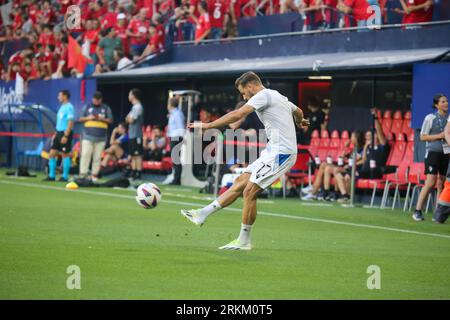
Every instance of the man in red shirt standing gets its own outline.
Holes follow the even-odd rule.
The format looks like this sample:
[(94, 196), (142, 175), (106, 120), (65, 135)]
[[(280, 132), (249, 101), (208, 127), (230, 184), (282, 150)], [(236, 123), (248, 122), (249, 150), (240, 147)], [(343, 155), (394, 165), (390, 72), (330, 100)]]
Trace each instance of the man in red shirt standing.
[(137, 16), (136, 16), (130, 21), (127, 32), (127, 35), (130, 39), (130, 49), (132, 57), (139, 57), (145, 49), (147, 45), (148, 41), (147, 37), (149, 25), (148, 21), (146, 21), (146, 9), (142, 8), (139, 12)]
[(362, 27), (367, 26), (367, 19), (373, 14), (373, 10), (369, 6), (368, 2), (365, 0), (345, 0), (341, 3), (340, 1), (336, 7), (342, 12), (346, 14), (351, 14), (355, 20), (358, 27)]
[(208, 11), (211, 23), (211, 32), (210, 39), (221, 39), (224, 29), (224, 23), (225, 15), (228, 10), (225, 0), (208, 0)]
[(200, 15), (198, 19), (197, 19), (193, 16), (196, 20), (195, 44), (198, 44), (203, 40), (207, 38), (211, 31), (211, 24), (208, 12), (208, 6), (206, 2), (207, 1), (202, 1), (198, 4), (198, 8)]
[(402, 24), (407, 24), (427, 22), (431, 22), (433, 14), (433, 0), (400, 0), (404, 15), (402, 20)]
[(117, 37), (121, 39), (122, 41), (122, 45), (125, 55), (129, 55), (129, 40), (127, 36), (127, 18), (125, 14), (126, 13), (119, 13), (117, 16), (117, 24), (113, 27), (115, 28)]

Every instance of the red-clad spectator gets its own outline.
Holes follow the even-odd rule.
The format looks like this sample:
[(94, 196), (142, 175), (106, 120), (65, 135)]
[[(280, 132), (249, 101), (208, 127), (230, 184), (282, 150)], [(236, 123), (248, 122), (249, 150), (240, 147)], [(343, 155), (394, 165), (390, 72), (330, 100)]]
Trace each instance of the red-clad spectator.
[(11, 65), (15, 63), (19, 64), (19, 66), (22, 66), (23, 63), (25, 58), (31, 55), (33, 55), (33, 49), (31, 46), (20, 51), (15, 52), (14, 54), (10, 56), (8, 63), (8, 65)]
[(237, 26), (239, 20), (242, 14), (241, 13), (242, 8), (244, 1), (245, 0), (230, 0), (229, 9), (230, 15), (232, 20), (232, 24), (236, 26)]
[(131, 55), (135, 57), (139, 57), (142, 53), (147, 45), (147, 37), (149, 24), (146, 18), (146, 9), (142, 8), (139, 12), (138, 15), (133, 18), (129, 23), (127, 31), (127, 35), (130, 39), (130, 51)]
[(123, 13), (119, 13), (117, 16), (117, 23), (115, 26), (116, 33), (117, 37), (121, 39), (122, 41), (122, 45), (125, 55), (129, 55), (129, 40), (127, 36), (127, 22), (126, 15)]
[(159, 53), (164, 50), (164, 44), (161, 40), (161, 36), (158, 33), (157, 26), (153, 24), (151, 24), (149, 28), (150, 41), (140, 57), (140, 59), (145, 57), (151, 54), (155, 54)]
[(60, 10), (59, 11), (61, 16), (64, 16), (66, 14), (68, 7), (72, 6), (70, 5), (74, 5), (79, 1), (73, 0), (58, 0), (60, 6)]
[(344, 3), (338, 3), (337, 8), (341, 11), (346, 14), (351, 14), (355, 20), (358, 27), (367, 26), (367, 20), (373, 13), (369, 6), (368, 2), (365, 0), (344, 0)]
[(37, 13), (38, 17), (39, 23), (44, 24), (53, 24), (56, 20), (56, 16), (54, 11), (49, 0), (45, 0), (42, 5), (41, 10)]
[(162, 17), (160, 13), (156, 13), (153, 15), (152, 22), (155, 25), (157, 37), (158, 37), (158, 41), (164, 48), (165, 44), (165, 30), (163, 21)]
[(211, 30), (210, 39), (221, 39), (223, 34), (224, 28), (225, 16), (228, 10), (227, 2), (224, 0), (208, 0), (208, 11), (211, 23)]
[(173, 11), (175, 5), (173, 0), (161, 0), (157, 5), (157, 11), (162, 14), (165, 15), (166, 15)]
[(27, 81), (37, 79), (39, 78), (39, 74), (35, 67), (34, 67), (32, 63), (28, 62), (26, 63), (25, 64), (23, 70), (22, 69), (19, 73), (24, 80), (25, 81)]
[(110, 11), (107, 13), (102, 17), (100, 25), (101, 25), (101, 29), (104, 30), (108, 28), (114, 28), (117, 24), (117, 12), (111, 11)]
[(154, 12), (156, 12), (155, 7), (155, 2), (157, 1), (151, 0), (138, 0), (137, 2), (137, 6), (139, 9), (143, 8), (147, 10), (146, 13), (146, 17), (147, 19), (151, 19), (153, 16)]
[(242, 0), (242, 12), (244, 16), (249, 16), (251, 17), (256, 16), (257, 1), (251, 0)]
[(15, 62), (10, 65), (9, 66), (8, 68), (6, 81), (12, 81), (16, 80), (16, 76), (19, 71), (20, 73), (21, 68), (20, 64), (16, 62)]
[(44, 46), (40, 43), (37, 44), (38, 51), (35, 56), (36, 59), (41, 69), (45, 69), (46, 74), (52, 74), (52, 60), (53, 58), (49, 51), (47, 50), (47, 46)]
[(197, 21), (196, 22), (195, 43), (195, 44), (199, 44), (200, 42), (208, 37), (211, 31), (211, 23), (210, 18), (208, 12), (208, 6), (205, 0), (198, 3), (198, 8), (200, 15)]
[(92, 1), (94, 2), (89, 2), (87, 9), (84, 14), (84, 19), (88, 20), (89, 19), (96, 19), (100, 20), (104, 14), (105, 15), (107, 11), (105, 7), (101, 1)]
[(428, 22), (432, 21), (433, 11), (433, 0), (411, 0), (403, 1), (405, 0), (400, 0), (401, 5), (403, 9), (403, 14), (404, 14), (402, 22), (404, 24), (420, 23), (424, 22)]
[(315, 29), (322, 22), (323, 18), (321, 10), (322, 4), (322, 0), (302, 0), (300, 7), (300, 12), (303, 16), (304, 22), (303, 31)]
[(46, 24), (47, 25), (44, 25), (43, 29), (39, 37), (39, 38), (38, 42), (45, 47), (45, 46), (49, 45), (53, 45), (55, 44), (55, 40), (54, 35), (51, 29), (50, 25)]
[(200, 15), (198, 8), (198, 3), (199, 5), (200, 0), (189, 0), (189, 9), (191, 14), (198, 18)]
[(32, 21), (34, 25), (35, 24), (38, 22), (38, 15), (40, 11), (40, 5), (34, 2), (33, 3), (29, 5), (28, 10), (29, 17)]
[(323, 0), (323, 3), (325, 7), (323, 11), (324, 15), (325, 15), (324, 20), (325, 18), (325, 27), (326, 29), (333, 28), (337, 28), (338, 26), (339, 16), (337, 10), (337, 8), (338, 0)]
[(89, 41), (90, 45), (89, 50), (89, 54), (92, 58), (93, 57), (95, 56), (98, 43), (100, 40), (100, 24), (98, 20), (94, 19), (90, 20), (88, 20), (86, 26), (87, 31), (85, 33), (83, 39), (85, 41)]
[(14, 31), (15, 32), (21, 29), (24, 23), (23, 19), (22, 18), (22, 14), (20, 9), (13, 9), (11, 13), (13, 16), (13, 20), (12, 27)]

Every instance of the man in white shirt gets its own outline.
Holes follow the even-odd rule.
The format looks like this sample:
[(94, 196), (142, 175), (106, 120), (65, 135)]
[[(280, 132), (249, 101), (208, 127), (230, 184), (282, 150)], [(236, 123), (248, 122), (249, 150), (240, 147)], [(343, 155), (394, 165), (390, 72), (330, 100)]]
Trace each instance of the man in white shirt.
[(303, 118), (303, 112), (285, 97), (276, 91), (264, 87), (258, 75), (252, 72), (246, 72), (236, 80), (235, 85), (247, 103), (241, 107), (210, 123), (190, 123), (187, 128), (197, 128), (203, 130), (223, 127), (244, 118), (255, 110), (264, 126), (269, 142), (259, 158), (247, 167), (244, 173), (235, 180), (234, 185), (212, 203), (202, 209), (194, 210), (181, 210), (181, 214), (195, 224), (201, 226), (209, 215), (232, 204), (237, 198), (243, 195), (244, 200), (241, 229), (239, 237), (228, 244), (219, 248), (231, 250), (251, 250), (250, 232), (257, 215), (256, 206), (257, 195), (282, 176), (294, 165), (297, 155), (297, 148), (295, 124), (301, 128), (309, 126), (309, 121)]
[(123, 50), (121, 49), (115, 49), (113, 52), (113, 56), (115, 61), (117, 64), (117, 71), (127, 70), (132, 65), (132, 61), (126, 57)]

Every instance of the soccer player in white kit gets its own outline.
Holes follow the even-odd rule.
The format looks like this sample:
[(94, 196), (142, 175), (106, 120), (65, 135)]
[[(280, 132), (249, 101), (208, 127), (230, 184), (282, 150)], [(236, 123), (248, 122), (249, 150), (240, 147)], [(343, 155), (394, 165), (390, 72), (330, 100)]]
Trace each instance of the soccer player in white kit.
[(309, 126), (309, 121), (303, 118), (303, 111), (277, 91), (265, 88), (257, 74), (253, 72), (246, 72), (236, 80), (235, 85), (247, 103), (240, 108), (229, 113), (210, 123), (197, 122), (188, 124), (188, 128), (197, 128), (203, 130), (215, 128), (220, 128), (244, 118), (249, 114), (255, 111), (265, 128), (269, 142), (258, 159), (247, 167), (244, 173), (237, 178), (231, 188), (210, 204), (201, 209), (193, 210), (181, 210), (181, 214), (195, 224), (199, 226), (203, 225), (208, 216), (221, 209), (230, 205), (243, 194), (243, 206), (241, 230), (238, 238), (218, 249), (237, 250), (251, 250), (250, 232), (256, 218), (257, 212), (256, 202), (258, 194), (268, 187), (287, 172), (295, 163), (297, 155), (297, 146), (295, 124), (301, 128)]

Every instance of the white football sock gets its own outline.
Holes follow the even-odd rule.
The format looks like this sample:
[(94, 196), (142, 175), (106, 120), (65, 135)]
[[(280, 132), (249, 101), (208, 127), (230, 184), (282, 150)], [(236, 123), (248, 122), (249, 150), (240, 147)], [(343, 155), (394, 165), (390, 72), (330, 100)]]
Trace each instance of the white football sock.
[(252, 225), (241, 224), (241, 229), (238, 240), (242, 244), (246, 244), (250, 243), (250, 233), (252, 226)]
[(204, 219), (206, 219), (209, 215), (214, 213), (222, 208), (217, 200), (216, 200), (212, 202), (212, 203), (201, 209), (200, 210), (200, 216)]

